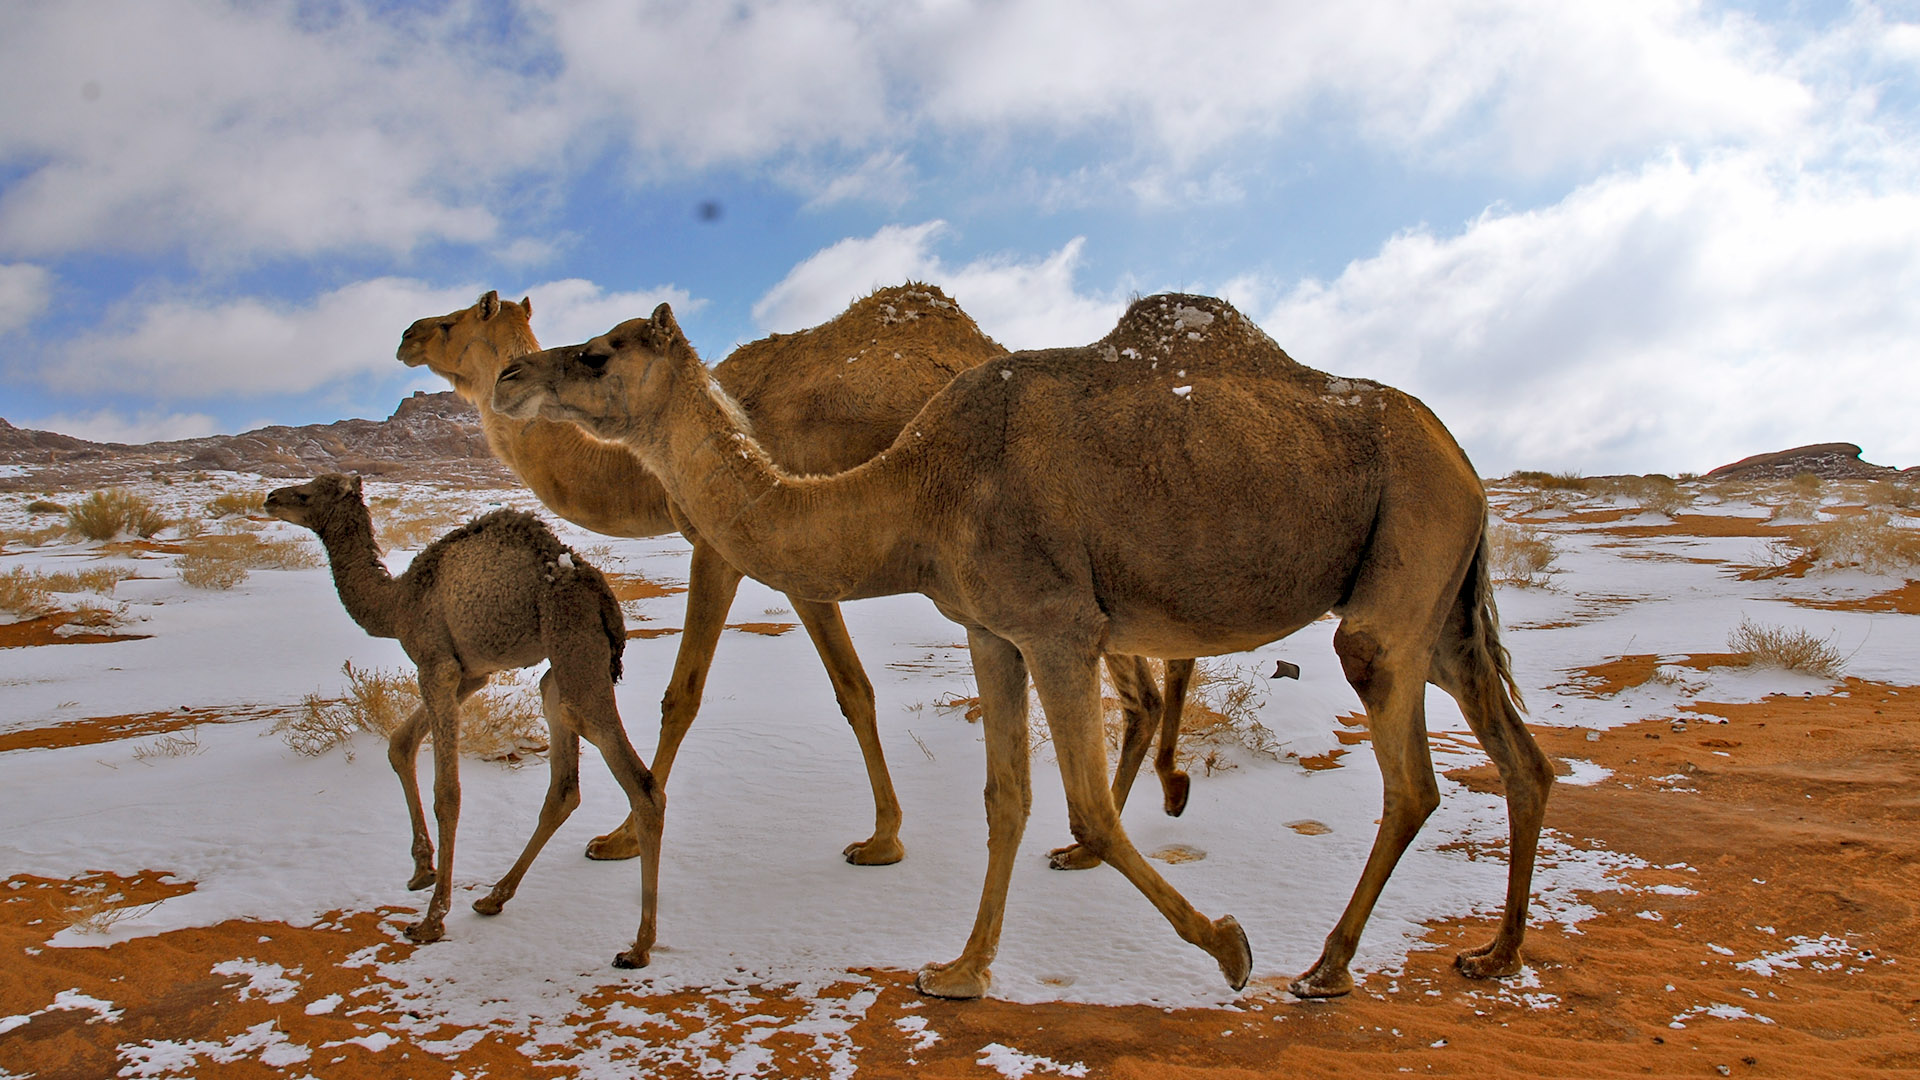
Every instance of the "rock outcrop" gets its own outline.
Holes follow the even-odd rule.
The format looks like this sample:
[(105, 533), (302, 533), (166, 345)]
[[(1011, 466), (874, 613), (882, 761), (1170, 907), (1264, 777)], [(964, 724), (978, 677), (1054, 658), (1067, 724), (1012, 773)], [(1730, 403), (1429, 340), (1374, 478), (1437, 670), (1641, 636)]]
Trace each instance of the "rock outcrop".
[(1862, 448), (1852, 443), (1836, 442), (1803, 446), (1776, 452), (1753, 455), (1709, 471), (1703, 478), (1713, 480), (1785, 480), (1806, 472), (1824, 479), (1880, 479), (1901, 475), (1900, 469), (1868, 463), (1861, 460)]

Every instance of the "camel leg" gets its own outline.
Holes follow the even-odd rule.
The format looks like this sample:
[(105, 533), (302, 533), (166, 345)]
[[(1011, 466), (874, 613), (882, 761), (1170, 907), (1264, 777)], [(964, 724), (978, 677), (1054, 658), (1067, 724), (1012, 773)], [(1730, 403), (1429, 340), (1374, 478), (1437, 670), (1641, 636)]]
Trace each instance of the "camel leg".
[(434, 812), (438, 829), (439, 851), (433, 892), (424, 918), (404, 930), (408, 938), (422, 944), (438, 940), (444, 936), (443, 920), (450, 906), (454, 839), (460, 804), (458, 772), (458, 715), (462, 677), (456, 663), (442, 663), (430, 670), (424, 667), (417, 674), (434, 741)]
[(877, 729), (874, 692), (849, 636), (837, 604), (812, 601), (789, 595), (794, 611), (807, 630), (831, 680), (839, 707), (853, 730), (861, 749), (875, 805), (875, 828), (870, 838), (849, 844), (842, 850), (847, 862), (858, 865), (886, 865), (902, 860), (905, 850), (898, 836), (903, 815), (889, 775)]
[(1410, 649), (1350, 617), (1335, 631), (1334, 644), (1347, 678), (1366, 707), (1372, 744), (1383, 780), (1383, 811), (1380, 826), (1360, 880), (1316, 963), (1288, 988), (1299, 997), (1330, 997), (1349, 993), (1353, 985), (1348, 967), (1363, 928), (1392, 870), (1439, 800), (1425, 731), (1424, 694), (1431, 647), (1424, 643)]
[(1031, 804), (1028, 733), (1027, 668), (1015, 645), (984, 630), (969, 628), (969, 646), (982, 708), (987, 754), (985, 798), (988, 833), (988, 865), (974, 927), (960, 957), (949, 963), (928, 965), (919, 972), (917, 986), (922, 993), (946, 998), (975, 998), (984, 994), (991, 981), (990, 965), (996, 953), (1013, 866)]
[[(427, 711), (423, 705), (416, 708), (389, 736), (388, 759), (401, 784), (408, 809), (412, 836), (411, 853), (415, 869), (406, 887), (411, 891), (418, 891), (434, 884), (434, 846), (427, 827), (418, 784), (416, 764), (418, 750), (428, 730)], [(461, 702), (486, 684), (483, 677), (462, 680), (458, 697)]]
[[(1162, 703), (1146, 658), (1128, 655), (1106, 654), (1104, 659), (1121, 704), (1124, 731), (1120, 756), (1112, 778), (1111, 795), (1117, 810), (1123, 810), (1131, 787), (1153, 738), (1153, 722), (1162, 710)], [(1072, 870), (1089, 869), (1100, 865), (1100, 860), (1077, 843), (1049, 851), (1049, 864), (1052, 869)]]
[(1071, 828), (1081, 844), (1122, 873), (1158, 909), (1182, 938), (1213, 955), (1229, 985), (1236, 991), (1244, 987), (1251, 973), (1251, 952), (1244, 933), (1232, 915), (1209, 921), (1140, 856), (1123, 829), (1106, 783), (1096, 656), (1067, 644), (1045, 642), (1029, 648), (1029, 663), (1049, 724), (1067, 798)]
[[(709, 544), (697, 543), (693, 546), (685, 619), (671, 680), (662, 700), (662, 719), (652, 775), (656, 783), (664, 788), (681, 743), (697, 714), (716, 648), (743, 575), (724, 560)], [(599, 860), (630, 859), (642, 854), (640, 822), (631, 814), (619, 827), (588, 842), (586, 857)]]
[(1190, 790), (1190, 779), (1187, 773), (1177, 768), (1175, 758), (1186, 696), (1195, 668), (1195, 659), (1169, 659), (1165, 663), (1165, 682), (1164, 701), (1155, 766), (1162, 787), (1165, 813), (1169, 816), (1179, 817), (1186, 807)]
[(496, 915), (515, 894), (524, 875), (546, 843), (580, 803), (579, 770), (579, 734), (558, 695), (553, 672), (550, 668), (540, 681), (541, 700), (549, 731), (549, 786), (535, 829), (515, 864), (492, 888), (488, 894), (474, 902), (473, 909), (483, 915)]
[(1467, 977), (1482, 978), (1517, 974), (1521, 968), (1520, 946), (1525, 932), (1533, 868), (1548, 796), (1554, 779), (1550, 763), (1526, 727), (1501, 681), (1489, 644), (1473, 631), (1479, 620), (1465, 605), (1474, 602), (1464, 596), (1435, 649), (1433, 681), (1454, 696), (1480, 743), (1493, 761), (1502, 780), (1509, 815), (1510, 837), (1509, 873), (1502, 921), (1494, 938), (1487, 945), (1458, 954), (1455, 965)]

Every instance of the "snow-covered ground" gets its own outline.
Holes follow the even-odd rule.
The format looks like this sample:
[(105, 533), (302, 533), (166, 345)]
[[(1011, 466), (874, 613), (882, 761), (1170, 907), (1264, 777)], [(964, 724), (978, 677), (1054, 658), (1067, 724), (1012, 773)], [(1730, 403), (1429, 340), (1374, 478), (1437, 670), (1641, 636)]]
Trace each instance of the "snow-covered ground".
[[(464, 761), (456, 894), (445, 940), (387, 966), (410, 1010), (437, 1020), (565, 1035), (564, 1020), (590, 988), (621, 983), (662, 989), (770, 984), (827, 985), (862, 967), (909, 969), (957, 955), (969, 929), (986, 861), (981, 728), (936, 702), (973, 693), (961, 632), (916, 595), (847, 604), (845, 616), (878, 696), (881, 734), (905, 814), (906, 861), (877, 869), (845, 864), (840, 848), (869, 834), (873, 811), (858, 751), (804, 632), (724, 635), (699, 718), (672, 772), (658, 944), (647, 970), (617, 973), (607, 962), (631, 940), (638, 914), (638, 867), (581, 859), (584, 843), (622, 819), (625, 801), (588, 749), (582, 806), (547, 849), (503, 915), (482, 919), (466, 906), (512, 863), (532, 825), (547, 782), (543, 765)], [(403, 887), (411, 865), (401, 796), (376, 739), (361, 735), (356, 756), (301, 757), (257, 720), (200, 726), (197, 753), (158, 754), (143, 739), (0, 753), (0, 876), (165, 869), (198, 887), (83, 939), (63, 930), (48, 945), (90, 944), (244, 917), (306, 924), (331, 911), (425, 903)], [(1499, 590), (1508, 646), (1534, 722), (1594, 728), (1673, 714), (1682, 702), (1824, 692), (1832, 683), (1778, 671), (1707, 668), (1597, 699), (1569, 684), (1569, 670), (1627, 654), (1717, 653), (1742, 618), (1828, 637), (1856, 677), (1912, 683), (1920, 617), (1805, 608), (1791, 598), (1868, 596), (1901, 583), (1857, 572), (1739, 581), (1728, 566), (1762, 559), (1764, 539), (1609, 535), (1608, 526), (1667, 523), (1651, 513), (1599, 525), (1549, 512), (1541, 521), (1561, 550), (1547, 586)], [(1312, 961), (1357, 878), (1379, 814), (1380, 778), (1364, 745), (1311, 772), (1296, 760), (1340, 748), (1337, 717), (1361, 710), (1331, 650), (1332, 620), (1239, 658), (1266, 695), (1259, 716), (1292, 758), (1235, 753), (1233, 769), (1197, 775), (1185, 816), (1165, 818), (1149, 771), (1124, 818), (1142, 852), (1184, 845), (1205, 857), (1157, 865), (1207, 915), (1235, 914), (1251, 939), (1256, 979), (1294, 976)], [(367, 638), (341, 609), (326, 569), (258, 570), (230, 592), (187, 588), (166, 556), (118, 555), (139, 573), (112, 593), (140, 641), (0, 649), (0, 733), (153, 710), (297, 704), (304, 695), (342, 693), (341, 663), (410, 670), (396, 643)], [(1034, 806), (1012, 886), (992, 993), (1011, 1000), (1218, 1005), (1234, 1000), (1209, 956), (1184, 943), (1115, 871), (1053, 872), (1044, 852), (1068, 840), (1060, 780), (1046, 745), (1036, 750)], [(1471, 852), (1505, 845), (1503, 804), (1443, 778), (1443, 803), (1393, 876), (1360, 944), (1357, 972), (1393, 972), (1428, 921), (1499, 910), (1506, 863)], [(1535, 920), (1579, 921), (1584, 891), (1618, 889), (1629, 858), (1549, 839), (1536, 880)], [(631, 640), (618, 700), (635, 744), (649, 757), (678, 636)], [(563, 540), (607, 552), (603, 568), (683, 582), (689, 550), (681, 539), (614, 540), (561, 525)], [(1427, 712), (1441, 769), (1483, 762), (1450, 698), (1431, 690)], [(97, 565), (98, 544), (6, 548), (0, 573)], [(785, 597), (748, 580), (734, 604), (733, 621), (793, 621)], [(257, 479), (215, 476), (209, 485), (155, 486), (141, 493), (184, 513), (219, 487), (262, 486)], [(682, 596), (630, 603), (630, 626), (679, 627)], [(502, 503), (535, 508), (524, 492), (459, 492), (475, 513)], [(1765, 507), (1704, 501), (1690, 512), (1765, 516)], [(0, 505), (0, 528), (25, 527), (24, 498)], [(368, 481), (369, 496), (454, 497)], [(1265, 682), (1275, 657), (1300, 664), (1300, 680)], [(1564, 783), (1592, 782), (1578, 761)], [(275, 522), (262, 535), (308, 535)]]

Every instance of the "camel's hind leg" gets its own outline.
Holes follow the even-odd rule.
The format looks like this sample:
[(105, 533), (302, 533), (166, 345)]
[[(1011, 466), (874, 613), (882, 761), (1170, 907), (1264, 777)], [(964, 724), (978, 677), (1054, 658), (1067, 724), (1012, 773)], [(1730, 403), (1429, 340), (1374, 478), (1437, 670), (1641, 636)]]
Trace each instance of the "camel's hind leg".
[(1051, 641), (1030, 645), (1028, 658), (1051, 731), (1066, 794), (1072, 831), (1082, 845), (1118, 870), (1152, 902), (1182, 938), (1213, 955), (1231, 988), (1242, 989), (1250, 976), (1251, 954), (1244, 932), (1230, 915), (1209, 921), (1145, 861), (1124, 832), (1107, 786), (1096, 657), (1067, 643)]
[(1520, 947), (1524, 933), (1538, 839), (1553, 778), (1550, 762), (1525, 726), (1505, 683), (1505, 659), (1497, 638), (1496, 614), (1482, 567), (1486, 555), (1483, 549), (1434, 650), (1433, 681), (1455, 698), (1474, 733), (1498, 769), (1505, 792), (1510, 826), (1509, 874), (1502, 922), (1491, 943), (1457, 955), (1455, 964), (1466, 976), (1480, 978), (1517, 974), (1521, 968)]
[(1162, 786), (1165, 813), (1169, 816), (1180, 816), (1186, 807), (1190, 790), (1190, 779), (1187, 773), (1178, 768), (1175, 761), (1186, 695), (1195, 670), (1196, 660), (1188, 658), (1166, 660), (1165, 665), (1165, 693), (1159, 738), (1155, 759), (1155, 767)]
[(852, 728), (861, 749), (875, 805), (875, 829), (868, 839), (849, 844), (842, 850), (847, 862), (858, 865), (885, 865), (900, 861), (905, 856), (899, 833), (903, 816), (887, 767), (877, 729), (874, 692), (848, 634), (838, 604), (812, 601), (789, 595), (789, 600), (810, 636), (830, 678), (839, 707)]
[[(686, 614), (671, 678), (662, 700), (662, 717), (652, 776), (664, 788), (681, 743), (699, 711), (705, 684), (726, 619), (743, 575), (705, 543), (694, 543), (690, 567)], [(586, 857), (599, 860), (618, 860), (634, 858), (642, 853), (640, 821), (630, 815), (619, 827), (588, 842)]]
[(516, 862), (485, 896), (473, 902), (473, 910), (484, 915), (497, 915), (515, 894), (526, 872), (555, 831), (565, 822), (580, 803), (579, 768), (579, 737), (576, 726), (559, 697), (554, 675), (551, 669), (540, 680), (541, 701), (549, 732), (549, 786), (535, 829)]
[(985, 797), (988, 832), (988, 866), (973, 930), (960, 957), (949, 963), (928, 965), (919, 972), (917, 986), (923, 993), (948, 998), (974, 998), (983, 995), (991, 982), (990, 965), (997, 951), (1008, 886), (1031, 803), (1028, 733), (1027, 667), (1015, 645), (986, 631), (969, 628), (969, 645), (982, 708), (987, 754)]
[[(1112, 778), (1111, 796), (1117, 810), (1123, 810), (1131, 788), (1154, 736), (1154, 721), (1163, 716), (1163, 703), (1146, 657), (1106, 653), (1104, 659), (1120, 702), (1124, 724), (1121, 753)], [(1078, 843), (1049, 851), (1049, 865), (1055, 869), (1070, 870), (1091, 869), (1102, 862)]]
[(460, 791), (458, 775), (458, 716), (464, 679), (455, 660), (420, 668), (418, 679), (434, 742), (434, 809), (439, 845), (433, 892), (423, 919), (407, 927), (405, 933), (414, 942), (427, 943), (444, 937), (444, 919), (450, 904), (454, 840), (460, 805)]
[[(428, 729), (428, 712), (423, 704), (417, 708), (389, 735), (388, 760), (401, 784), (408, 811), (412, 835), (411, 852), (414, 868), (407, 889), (416, 891), (433, 885), (436, 878), (434, 867), (434, 845), (426, 823), (417, 777), (417, 754)], [(486, 684), (486, 678), (465, 678), (459, 686), (458, 696), (461, 703)]]

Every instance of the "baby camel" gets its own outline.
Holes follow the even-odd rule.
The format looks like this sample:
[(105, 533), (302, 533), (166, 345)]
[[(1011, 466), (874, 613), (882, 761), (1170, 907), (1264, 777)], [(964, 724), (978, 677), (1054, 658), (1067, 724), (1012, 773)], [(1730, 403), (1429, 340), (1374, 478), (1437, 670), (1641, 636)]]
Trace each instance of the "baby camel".
[[(496, 672), (552, 661), (540, 684), (542, 707), (550, 732), (550, 785), (535, 829), (517, 862), (473, 908), (484, 915), (496, 914), (511, 897), (539, 850), (579, 804), (579, 737), (598, 747), (643, 827), (641, 924), (632, 950), (616, 958), (616, 965), (643, 966), (654, 939), (659, 841), (665, 797), (624, 733), (614, 697), (625, 639), (623, 613), (602, 574), (573, 555), (539, 519), (520, 511), (498, 510), (460, 527), (426, 547), (397, 579), (381, 563), (359, 478), (330, 474), (268, 494), (267, 513), (315, 532), (327, 550), (340, 599), (351, 617), (372, 636), (397, 639), (415, 664), (423, 703), (389, 738), (389, 761), (399, 777), (408, 804), (415, 869), (408, 888), (435, 887), (425, 916), (405, 932), (418, 943), (439, 940), (450, 901), (452, 860), (460, 797), (457, 747), (459, 706)], [(437, 869), (419, 795), (414, 759), (428, 730), (434, 738), (434, 807), (440, 841)]]
[(987, 749), (988, 869), (973, 930), (959, 958), (921, 971), (921, 990), (950, 998), (982, 995), (999, 939), (1008, 884), (1030, 804), (1026, 684), (1030, 672), (1051, 729), (1075, 838), (1137, 886), (1184, 939), (1211, 954), (1236, 990), (1252, 970), (1247, 938), (1233, 917), (1205, 918), (1144, 859), (1126, 836), (1106, 785), (1097, 667), (1102, 653), (1186, 658), (1245, 650), (1290, 634), (1331, 610), (1341, 617), (1333, 642), (1347, 678), (1365, 704), (1385, 787), (1382, 823), (1357, 886), (1315, 965), (1291, 985), (1302, 997), (1345, 994), (1360, 933), (1393, 868), (1439, 800), (1422, 711), (1428, 681), (1452, 694), (1503, 778), (1511, 827), (1505, 915), (1492, 942), (1457, 958), (1463, 974), (1480, 977), (1517, 973), (1536, 846), (1553, 773), (1521, 720), (1491, 592), (1485, 494), (1469, 461), (1435, 416), (1413, 397), (1375, 383), (1339, 378), (1300, 365), (1224, 301), (1170, 294), (1136, 301), (1111, 333), (1091, 346), (1013, 354), (962, 373), (929, 401), (882, 454), (841, 475), (798, 477), (775, 466), (696, 355), (666, 305), (584, 344), (525, 356), (500, 373), (493, 404), (502, 414), (568, 420), (634, 449), (695, 528), (730, 564), (787, 593), (833, 601), (917, 591), (966, 628), (983, 709)]

